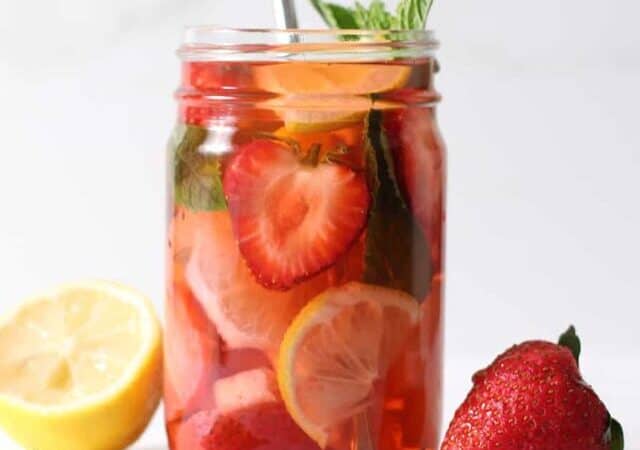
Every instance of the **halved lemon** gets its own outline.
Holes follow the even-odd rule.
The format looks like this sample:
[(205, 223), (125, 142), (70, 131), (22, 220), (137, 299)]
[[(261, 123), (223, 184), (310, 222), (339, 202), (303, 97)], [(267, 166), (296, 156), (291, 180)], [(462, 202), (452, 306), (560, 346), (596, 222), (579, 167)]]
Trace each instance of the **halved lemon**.
[(0, 322), (0, 424), (11, 437), (28, 449), (47, 450), (93, 450), (122, 449), (137, 439), (153, 415), (161, 396), (161, 336), (159, 323), (150, 302), (142, 295), (121, 285), (98, 280), (65, 286), (26, 302)]
[(411, 68), (400, 65), (385, 64), (331, 63), (309, 62), (289, 62), (285, 63), (254, 66), (254, 77), (258, 87), (266, 91), (280, 94), (329, 95), (366, 95), (385, 92), (400, 88), (406, 84), (411, 74)]
[(349, 419), (357, 419), (373, 401), (373, 388), (376, 381), (383, 379), (389, 366), (397, 357), (409, 334), (418, 321), (420, 310), (417, 302), (406, 293), (391, 289), (353, 282), (340, 287), (330, 289), (318, 296), (302, 309), (288, 329), (281, 345), (277, 367), (278, 382), (282, 396), (288, 411), (301, 428), (324, 449), (327, 444), (331, 428)]

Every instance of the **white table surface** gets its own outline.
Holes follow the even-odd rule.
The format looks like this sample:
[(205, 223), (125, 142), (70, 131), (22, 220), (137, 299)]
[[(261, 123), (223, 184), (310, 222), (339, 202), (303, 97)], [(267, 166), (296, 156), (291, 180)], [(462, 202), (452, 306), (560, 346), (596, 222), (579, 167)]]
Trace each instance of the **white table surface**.
[[(430, 21), (443, 43), (437, 84), (444, 96), (438, 115), (449, 148), (446, 420), (469, 389), (471, 374), (513, 342), (534, 338), (551, 339), (572, 321), (586, 344), (581, 366), (585, 376), (625, 427), (628, 450), (640, 450), (640, 343), (639, 210), (640, 137), (638, 122), (640, 63), (639, 2), (619, 0), (606, 6), (597, 0), (573, 0), (534, 2), (458, 0), (436, 1)], [(0, 309), (58, 283), (84, 277), (112, 278), (143, 289), (162, 309), (165, 164), (163, 149), (176, 112), (170, 93), (176, 87), (179, 65), (173, 54), (183, 24), (215, 22), (233, 26), (271, 26), (268, 0), (114, 0), (0, 1), (0, 126), (5, 167), (0, 178), (0, 250)], [(139, 449), (166, 445), (160, 414), (134, 448)], [(298, 1), (302, 25), (323, 26), (307, 1)], [(0, 450), (18, 449), (0, 436)]]
[[(638, 381), (633, 374), (640, 372), (640, 364), (634, 358), (622, 359), (601, 359), (597, 362), (585, 357), (582, 364), (582, 369), (587, 380), (591, 383), (611, 409), (612, 414), (621, 420), (625, 433), (626, 441), (625, 450), (640, 450), (640, 422), (637, 407), (640, 403), (640, 392), (637, 388)], [(446, 366), (446, 377), (445, 416), (447, 421), (451, 418), (457, 404), (461, 402), (470, 386), (470, 376), (477, 369), (489, 362), (471, 358), (460, 359), (456, 358), (448, 358)], [(163, 450), (167, 448), (161, 409), (159, 410), (148, 429), (131, 450)], [(11, 442), (8, 438), (0, 433), (0, 450), (25, 450)]]

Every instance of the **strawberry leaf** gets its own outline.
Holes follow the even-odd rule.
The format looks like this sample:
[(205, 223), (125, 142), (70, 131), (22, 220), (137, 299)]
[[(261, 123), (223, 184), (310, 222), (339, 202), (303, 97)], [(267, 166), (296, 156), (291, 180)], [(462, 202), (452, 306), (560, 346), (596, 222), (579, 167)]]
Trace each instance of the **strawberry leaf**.
[(431, 262), (428, 242), (422, 229), (416, 221), (400, 191), (396, 178), (394, 164), (381, 123), (383, 117), (379, 111), (371, 111), (366, 119), (367, 165), (368, 185), (373, 197), (366, 234), (365, 271), (363, 278), (364, 282), (402, 290), (412, 295), (421, 302), (429, 291), (431, 277)]
[(218, 156), (203, 152), (201, 147), (207, 137), (208, 133), (206, 129), (192, 126), (179, 125), (172, 139), (170, 149), (173, 160), (174, 201), (196, 211), (202, 211), (225, 210), (226, 206), (222, 185), (220, 161)]
[(581, 351), (581, 342), (579, 338), (576, 333), (575, 327), (572, 324), (566, 332), (561, 335), (559, 341), (559, 345), (567, 348), (571, 351), (575, 359), (577, 364), (579, 365), (579, 359)]
[(615, 419), (610, 416), (609, 419), (609, 426), (606, 433), (605, 438), (606, 442), (610, 443), (610, 450), (624, 450), (624, 435), (622, 427), (620, 423)]

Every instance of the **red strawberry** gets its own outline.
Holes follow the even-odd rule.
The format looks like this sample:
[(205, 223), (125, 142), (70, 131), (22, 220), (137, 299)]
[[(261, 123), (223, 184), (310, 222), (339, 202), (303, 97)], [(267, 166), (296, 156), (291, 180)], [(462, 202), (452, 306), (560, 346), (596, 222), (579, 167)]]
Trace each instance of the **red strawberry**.
[(188, 421), (173, 426), (171, 436), (175, 450), (280, 450), (284, 449), (299, 450), (319, 450), (318, 446), (297, 426), (280, 402), (261, 404), (221, 415), (214, 411), (202, 411), (192, 416)]
[[(513, 347), (500, 356), (487, 368), (475, 374), (473, 378), (474, 386), (464, 402), (457, 411), (444, 440), (441, 450), (619, 450), (623, 449), (621, 428), (609, 415), (606, 408), (592, 389), (582, 378), (578, 368), (579, 341), (572, 327), (561, 339), (561, 345), (540, 341), (530, 341)], [(575, 356), (565, 345), (572, 345)]]
[[(290, 449), (295, 450), (317, 450), (318, 446), (304, 433), (292, 419), (281, 403), (267, 404), (239, 411), (221, 418), (217, 421), (207, 436), (203, 438), (204, 448), (208, 450), (245, 450), (249, 449), (274, 450)], [(232, 441), (234, 445), (229, 445)]]
[(233, 103), (208, 102), (203, 98), (207, 95), (234, 93), (246, 93), (255, 92), (256, 88), (254, 83), (251, 65), (244, 62), (214, 61), (195, 61), (184, 63), (182, 67), (182, 83), (179, 94), (184, 101), (180, 101), (180, 116), (186, 124), (198, 126), (206, 126), (210, 124), (220, 127), (235, 127), (239, 129), (250, 129), (254, 131), (275, 131), (281, 124), (281, 120), (273, 110), (261, 109), (249, 109)]
[(242, 146), (225, 171), (223, 183), (232, 219), (234, 233), (239, 243), (239, 248), (249, 267), (260, 283), (269, 288), (286, 289), (332, 265), (352, 244), (362, 231), (366, 221), (370, 199), (364, 175), (341, 164), (317, 161), (312, 152), (304, 158), (286, 143), (274, 140), (259, 139)]
[(215, 327), (209, 322), (205, 313), (200, 305), (187, 288), (179, 284), (175, 284), (166, 303), (166, 313), (167, 319), (164, 344), (165, 359), (164, 376), (164, 395), (165, 413), (168, 421), (189, 414), (195, 410), (211, 407), (211, 397), (209, 393), (215, 369), (218, 365), (220, 360), (218, 337)]
[(407, 197), (413, 212), (426, 234), (432, 242), (432, 250), (436, 273), (440, 270), (444, 212), (443, 208), (444, 200), (445, 152), (443, 141), (437, 128), (433, 110), (424, 108), (408, 108), (385, 113), (384, 124), (390, 148), (398, 168), (399, 182)]
[(219, 90), (230, 90), (251, 89), (253, 79), (250, 66), (245, 63), (239, 62), (196, 61), (183, 64), (183, 84), (185, 88), (190, 88), (197, 92), (203, 92)]

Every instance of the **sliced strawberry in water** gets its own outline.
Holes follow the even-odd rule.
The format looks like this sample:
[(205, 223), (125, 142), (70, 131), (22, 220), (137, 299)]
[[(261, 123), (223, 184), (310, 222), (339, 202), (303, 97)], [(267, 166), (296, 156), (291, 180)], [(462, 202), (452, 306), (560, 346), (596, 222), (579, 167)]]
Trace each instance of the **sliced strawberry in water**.
[[(233, 449), (229, 447), (224, 447), (230, 437), (229, 428), (243, 429), (247, 434), (245, 438), (250, 438), (252, 443), (258, 443), (252, 448), (263, 450), (318, 450), (319, 448), (298, 426), (291, 418), (282, 403), (272, 403), (246, 409), (227, 416), (222, 420), (217, 422), (209, 434), (203, 441), (207, 450), (214, 450)], [(242, 450), (253, 447), (238, 446), (238, 450)]]
[(200, 92), (205, 92), (215, 90), (228, 90), (226, 91), (245, 89), (243, 90), (251, 89), (253, 80), (250, 66), (245, 63), (237, 62), (196, 61), (183, 64), (183, 85)]
[(164, 349), (165, 353), (164, 397), (165, 403), (165, 413), (168, 420), (187, 415), (196, 410), (212, 406), (213, 398), (210, 394), (214, 368), (218, 365), (219, 355), (218, 335), (215, 328), (209, 321), (201, 306), (185, 286), (175, 285), (166, 304), (166, 315), (168, 319), (166, 324)]
[(241, 422), (232, 417), (227, 416), (223, 416), (218, 418), (213, 426), (207, 434), (201, 440), (200, 444), (204, 450), (253, 450), (261, 448), (268, 442), (255, 435)]
[(257, 405), (230, 413), (222, 414), (212, 411), (203, 411), (194, 415), (186, 422), (175, 426), (172, 440), (175, 445), (175, 450), (316, 450), (320, 449), (293, 421), (282, 404), (273, 402)]
[(440, 205), (443, 192), (444, 158), (443, 150), (444, 146), (434, 122), (433, 112), (425, 109), (410, 108), (389, 113), (385, 117), (384, 124), (390, 146), (400, 170), (399, 179), (407, 194), (413, 210), (420, 222), (427, 228), (431, 228), (436, 210)]
[(229, 206), (234, 230), (242, 255), (259, 282), (269, 288), (286, 289), (332, 265), (351, 245), (361, 232), (366, 222), (370, 199), (364, 175), (340, 164), (328, 163), (311, 164), (301, 161), (300, 156), (287, 144), (273, 140), (259, 139), (243, 146), (226, 170), (223, 183)]
[(266, 367), (241, 372), (229, 377), (218, 380), (213, 384), (212, 393), (216, 399), (216, 407), (201, 410), (181, 421), (170, 422), (167, 427), (173, 450), (280, 450), (284, 449), (303, 450), (318, 450), (317, 446), (295, 423), (289, 415), (280, 399), (274, 372)]
[(405, 192), (414, 214), (432, 243), (432, 250), (437, 272), (441, 265), (441, 252), (443, 224), (444, 182), (445, 158), (443, 141), (437, 128), (433, 110), (422, 108), (407, 108), (402, 110), (385, 113), (384, 126), (390, 147), (399, 171), (398, 177), (401, 185)]

